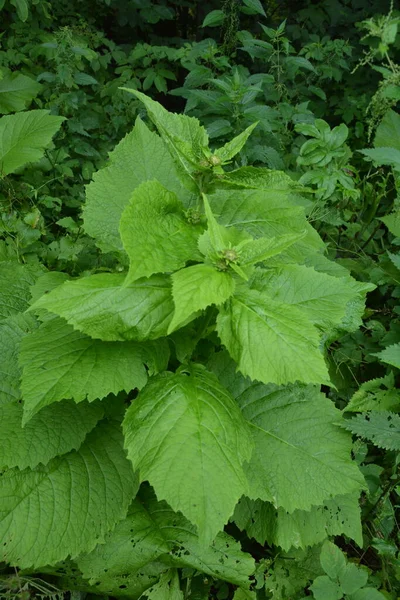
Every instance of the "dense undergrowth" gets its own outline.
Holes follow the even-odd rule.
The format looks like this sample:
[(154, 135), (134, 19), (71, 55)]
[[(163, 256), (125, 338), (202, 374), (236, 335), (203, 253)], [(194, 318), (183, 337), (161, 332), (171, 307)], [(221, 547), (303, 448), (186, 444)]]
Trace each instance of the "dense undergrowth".
[(400, 406), (400, 111), (400, 14), (393, 5), (355, 0), (291, 1), (229, 0), (200, 3), (189, 0), (76, 0), (66, 3), (41, 0), (0, 0), (3, 30), (0, 42), (0, 561), (0, 598), (199, 600), (304, 600), (375, 600), (400, 597), (399, 508)]

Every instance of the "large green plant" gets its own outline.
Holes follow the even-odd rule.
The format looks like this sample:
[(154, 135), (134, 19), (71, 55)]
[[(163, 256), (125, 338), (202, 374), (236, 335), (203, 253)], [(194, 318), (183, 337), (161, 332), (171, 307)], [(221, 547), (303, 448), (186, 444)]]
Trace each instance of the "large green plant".
[(340, 425), (341, 414), (319, 388), (331, 382), (324, 356), (329, 343), (344, 332), (359, 328), (366, 292), (375, 286), (358, 282), (324, 256), (324, 243), (307, 221), (292, 180), (281, 172), (250, 167), (228, 170), (232, 160), (245, 144), (255, 125), (212, 153), (205, 130), (195, 118), (172, 114), (142, 93), (130, 90), (146, 107), (158, 134), (139, 121), (111, 154), (109, 165), (97, 173), (87, 190), (83, 227), (101, 248), (119, 258), (115, 272), (95, 272), (69, 281), (64, 273), (43, 272), (9, 262), (0, 263), (1, 352), (0, 367), (4, 377), (0, 400), (3, 445), (0, 449), (0, 512), (1, 560), (24, 569), (58, 569), (60, 560), (73, 559), (82, 576), (74, 584), (77, 588), (137, 598), (146, 590), (150, 598), (182, 598), (177, 568), (189, 580), (199, 573), (234, 584), (243, 590), (237, 597), (247, 597), (255, 563), (223, 529), (230, 519), (251, 537), (289, 549), (317, 544), (330, 535), (343, 533), (361, 544), (358, 496), (365, 483), (351, 454), (351, 435)]

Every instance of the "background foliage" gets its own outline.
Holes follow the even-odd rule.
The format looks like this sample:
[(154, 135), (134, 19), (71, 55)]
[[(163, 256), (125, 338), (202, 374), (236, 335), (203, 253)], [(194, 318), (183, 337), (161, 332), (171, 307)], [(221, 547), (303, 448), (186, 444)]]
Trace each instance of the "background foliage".
[[(82, 470), (82, 460), (114, 465), (125, 475), (112, 509), (120, 511), (118, 526), (100, 501), (104, 490), (86, 496), (101, 517), (98, 524), (77, 523), (85, 540), (77, 566), (50, 547), (39, 559), (31, 548), (25, 558), (3, 556), (0, 596), (6, 598), (54, 598), (127, 597), (215, 599), (396, 599), (400, 596), (399, 528), (398, 524), (400, 427), (399, 415), (400, 323), (400, 113), (400, 13), (393, 4), (359, 0), (287, 1), (233, 0), (198, 2), (187, 0), (72, 0), (68, 3), (43, 0), (0, 0), (3, 29), (0, 39), (0, 284), (1, 336), (0, 343), (2, 468), (39, 470), (52, 459), (55, 486), (63, 486), (62, 472)], [(157, 343), (139, 352), (137, 342), (111, 338), (101, 323), (112, 317), (106, 311), (100, 320), (101, 333), (68, 326), (68, 307), (53, 322), (42, 308), (42, 325), (26, 309), (37, 300), (51, 313), (51, 290), (73, 277), (110, 277), (119, 284), (128, 265), (132, 285), (139, 276), (162, 277), (134, 270), (139, 231), (129, 230), (129, 212), (124, 213), (127, 224), (113, 230), (107, 204), (110, 197), (129, 195), (142, 182), (133, 163), (157, 151), (164, 166), (153, 179), (180, 195), (184, 186), (172, 175), (173, 161), (153, 132), (169, 129), (126, 88), (141, 91), (171, 111), (198, 118), (211, 140), (206, 164), (191, 155), (188, 163), (213, 174), (203, 178), (206, 193), (225, 201), (229, 191), (211, 188), (221, 173), (209, 157), (224, 158), (223, 146), (257, 122), (247, 142), (226, 159), (226, 173), (252, 167), (280, 172), (279, 179), (240, 184), (243, 197), (254, 189), (273, 189), (280, 205), (293, 211), (279, 234), (299, 236), (310, 223), (326, 246), (325, 256), (317, 253), (309, 240), (289, 260), (283, 248), (283, 263), (296, 262), (300, 290), (307, 268), (334, 278), (338, 301), (353, 303), (346, 319), (334, 321), (333, 303), (325, 305), (318, 322), (314, 306), (301, 318), (322, 330), (329, 375), (318, 390), (298, 410), (306, 426), (295, 433), (305, 444), (315, 421), (329, 428), (336, 419), (352, 441), (351, 456), (365, 480), (363, 490), (296, 506), (257, 494), (242, 497), (227, 525), (204, 555), (193, 523), (199, 524), (161, 489), (150, 463), (145, 474), (156, 490), (144, 483), (125, 518), (129, 503), (138, 487), (120, 450), (116, 420), (149, 377), (164, 370), (169, 358)], [(235, 398), (249, 422), (256, 418), (247, 406), (259, 401), (257, 389), (248, 390), (219, 346), (212, 324), (217, 316), (211, 310), (195, 321), (197, 331), (175, 319), (170, 330), (170, 370), (175, 371), (190, 356), (213, 372), (213, 377), (196, 372), (205, 387), (215, 385), (215, 375)], [(44, 376), (31, 386), (40, 367), (40, 349), (55, 325), (65, 343), (103, 357), (96, 378), (83, 384), (76, 373), (54, 392)], [(126, 542), (140, 545), (147, 538), (139, 581), (131, 581), (132, 564), (121, 570)], [(274, 408), (256, 424), (262, 429), (286, 403), (289, 386), (262, 393), (274, 395)], [(234, 340), (228, 338), (227, 309), (218, 318), (219, 335), (237, 363)], [(212, 214), (202, 218), (185, 205), (191, 224), (212, 231)], [(366, 309), (343, 283), (351, 272), (353, 290), (368, 292)], [(133, 437), (139, 416), (131, 409), (125, 432)], [(22, 367), (25, 427), (22, 431), (19, 380)], [(165, 389), (172, 383), (158, 374), (148, 385)], [(282, 270), (267, 282), (278, 290), (288, 270)], [(39, 431), (50, 444), (34, 446), (32, 431)], [(225, 267), (241, 269), (234, 257), (223, 255)], [(241, 363), (241, 372), (258, 380), (260, 373)], [(240, 450), (247, 461), (246, 434), (243, 428)], [(142, 466), (143, 457), (131, 450), (129, 460)], [(314, 442), (323, 449), (329, 442), (316, 432)], [(193, 260), (208, 266), (209, 250)], [(184, 390), (186, 374), (178, 371), (174, 376)], [(239, 193), (232, 174), (230, 202)], [(144, 406), (151, 401), (151, 386), (142, 394)], [(279, 449), (280, 464), (295, 460)], [(267, 382), (286, 383), (273, 372)], [(93, 535), (107, 542), (94, 549)], [(19, 365), (16, 349), (24, 337)], [(42, 540), (50, 533), (39, 523)], [(103, 395), (114, 400), (104, 409)], [(63, 539), (63, 521), (55, 532)], [(324, 285), (309, 280), (308, 289)], [(275, 302), (289, 302), (276, 292)], [(133, 364), (128, 376), (121, 365)], [(58, 410), (66, 424), (61, 431)]]

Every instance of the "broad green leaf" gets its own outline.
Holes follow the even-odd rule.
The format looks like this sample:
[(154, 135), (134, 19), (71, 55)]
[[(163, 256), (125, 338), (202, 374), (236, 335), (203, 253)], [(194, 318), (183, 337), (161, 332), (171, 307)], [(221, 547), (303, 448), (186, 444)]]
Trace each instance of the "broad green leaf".
[(31, 297), (30, 292), (30, 287), (36, 280), (38, 273), (37, 269), (28, 265), (22, 265), (12, 262), (0, 262), (0, 322), (9, 316), (29, 309), (29, 301)]
[(23, 408), (18, 402), (10, 403), (0, 407), (0, 437), (2, 441), (0, 448), (0, 467), (17, 467), (21, 469), (36, 467), (39, 463), (46, 464), (55, 456), (64, 454), (72, 450), (77, 450), (85, 439), (87, 433), (92, 430), (103, 415), (103, 410), (100, 403), (89, 404), (85, 402), (77, 405), (71, 401), (65, 401), (46, 407), (31, 419), (26, 425), (22, 428)]
[(398, 408), (400, 403), (400, 391), (395, 388), (394, 374), (391, 371), (387, 376), (367, 381), (361, 384), (359, 388), (353, 395), (343, 412), (363, 412), (371, 410), (394, 410)]
[(231, 160), (235, 155), (239, 153), (247, 141), (250, 136), (252, 132), (258, 124), (258, 122), (255, 122), (244, 130), (244, 131), (223, 146), (219, 148), (215, 151), (214, 155), (220, 159), (223, 164)]
[(266, 574), (265, 583), (265, 590), (273, 594), (274, 600), (286, 600), (298, 597), (304, 600), (303, 596), (305, 588), (310, 584), (312, 580), (323, 573), (319, 561), (320, 549), (317, 545), (306, 550), (293, 550), (289, 553), (284, 554), (280, 553), (275, 559), (273, 564)]
[(359, 414), (355, 417), (345, 422), (345, 428), (357, 436), (365, 438), (377, 446), (389, 450), (400, 450), (400, 416), (395, 413), (387, 411), (381, 411), (377, 412), (368, 412)]
[(142, 480), (148, 480), (154, 486), (158, 499), (165, 499), (174, 510), (182, 512), (198, 529), (201, 542), (207, 545), (223, 527), (231, 514), (239, 497), (246, 492), (246, 482), (242, 464), (250, 458), (252, 447), (247, 425), (233, 399), (220, 384), (215, 376), (200, 366), (192, 365), (189, 370), (181, 370), (177, 374), (169, 373), (153, 378), (128, 409), (123, 425), (129, 457)]
[(143, 277), (148, 277), (155, 273), (174, 271), (185, 266), (187, 261), (201, 259), (197, 246), (198, 238), (203, 231), (203, 227), (190, 224), (185, 217), (183, 206), (174, 194), (165, 189), (157, 180), (143, 183), (134, 191), (130, 202), (126, 207), (121, 217), (120, 228), (121, 239), (130, 261), (129, 271), (126, 282), (132, 282)]
[(320, 559), (321, 565), (325, 573), (332, 579), (336, 579), (342, 576), (346, 571), (346, 559), (344, 553), (333, 543), (329, 541), (325, 541), (322, 547), (321, 552)]
[(255, 290), (245, 290), (234, 295), (220, 310), (217, 320), (217, 332), (222, 342), (238, 365), (239, 370), (246, 376), (267, 383), (288, 383), (297, 381), (307, 383), (327, 383), (329, 379), (328, 372), (319, 345), (319, 334), (314, 325), (306, 319), (302, 311), (294, 306), (278, 302)]
[(261, 190), (243, 189), (239, 194), (237, 189), (229, 190), (220, 190), (208, 197), (213, 213), (217, 216), (219, 224), (229, 228), (235, 227), (246, 232), (255, 238), (266, 237), (279, 237), (286, 234), (303, 234), (306, 230), (306, 235), (286, 250), (284, 255), (292, 261), (303, 262), (307, 256), (323, 250), (325, 246), (318, 234), (307, 221), (302, 207), (294, 205), (290, 200), (290, 195), (287, 189), (274, 189), (272, 185), (270, 189)]
[(345, 315), (347, 303), (357, 297), (359, 293), (359, 286), (357, 282), (349, 278), (339, 278), (328, 275), (302, 265), (286, 265), (270, 271), (258, 270), (251, 285), (261, 293), (266, 294), (276, 302), (295, 306), (303, 312), (309, 321), (319, 326), (327, 328), (334, 324), (339, 324)]
[(132, 94), (144, 104), (150, 118), (156, 126), (164, 141), (167, 145), (178, 169), (178, 173), (187, 186), (195, 191), (199, 188), (195, 180), (194, 172), (207, 155), (208, 149), (208, 136), (205, 129), (196, 118), (169, 112), (160, 104), (141, 92), (133, 89), (121, 88)]
[(50, 115), (48, 110), (34, 110), (5, 116), (0, 119), (0, 177), (13, 172), (28, 163), (36, 162), (43, 156), (45, 148), (50, 145), (52, 138), (59, 128), (64, 119), (64, 117)]
[(39, 83), (28, 77), (19, 73), (11, 73), (0, 80), (0, 113), (7, 114), (11, 112), (22, 111), (32, 100), (38, 94), (42, 87)]
[(27, 20), (29, 13), (29, 9), (27, 0), (11, 0), (11, 4), (16, 7), (17, 13), (20, 20), (24, 22)]
[(225, 16), (225, 13), (221, 10), (214, 10), (210, 12), (209, 12), (204, 19), (202, 24), (201, 27), (215, 27), (221, 25), (224, 20)]
[(305, 232), (298, 234), (285, 234), (279, 237), (265, 238), (260, 238), (244, 243), (240, 250), (240, 265), (245, 266), (262, 262), (281, 253), (305, 236)]
[(360, 510), (357, 493), (351, 495), (337, 496), (327, 501), (321, 506), (313, 506), (310, 511), (296, 510), (290, 514), (281, 508), (277, 509), (270, 503), (259, 500), (252, 500), (245, 497), (241, 499), (236, 508), (232, 519), (241, 530), (245, 529), (248, 535), (264, 546), (265, 542), (279, 546), (287, 552), (291, 548), (304, 548), (325, 540), (328, 535), (345, 535), (354, 540), (362, 547), (362, 535)]
[(344, 593), (349, 595), (353, 594), (358, 590), (367, 584), (368, 580), (368, 571), (358, 566), (353, 563), (347, 563), (346, 567), (344, 572), (340, 574), (339, 581), (341, 588)]
[(21, 395), (19, 384), (21, 374), (21, 370), (18, 363), (18, 357), (22, 338), (32, 331), (37, 325), (33, 316), (26, 314), (16, 314), (0, 322), (0, 405), (20, 399)]
[(122, 214), (125, 208), (129, 203), (133, 192), (142, 182), (156, 179), (170, 191), (176, 193), (182, 198), (183, 189), (176, 172), (174, 163), (162, 139), (155, 133), (151, 132), (141, 120), (137, 120), (133, 131), (126, 135), (110, 154), (108, 166), (96, 173), (86, 192), (86, 202), (83, 209), (84, 227), (86, 232), (95, 239), (98, 246), (104, 251), (122, 251), (123, 248), (119, 233), (119, 225)]
[[(92, 583), (102, 581), (101, 591), (112, 593), (112, 587), (116, 592), (121, 582), (125, 584), (133, 596), (138, 586), (153, 583), (158, 571), (153, 568), (183, 567), (192, 568), (212, 577), (245, 586), (248, 582), (248, 578), (254, 570), (254, 563), (250, 555), (241, 551), (240, 545), (232, 538), (224, 532), (219, 533), (211, 545), (205, 547), (200, 544), (195, 528), (179, 513), (175, 513), (164, 501), (158, 502), (153, 492), (142, 488), (137, 499), (133, 503), (126, 519), (117, 524), (116, 528), (106, 536), (106, 544), (98, 545), (94, 551), (78, 560), (78, 565), (87, 579)], [(129, 573), (129, 577), (124, 580), (123, 573)], [(153, 582), (150, 578), (153, 569)], [(146, 573), (145, 578), (140, 573)]]
[(395, 254), (388, 251), (387, 252), (387, 253), (390, 259), (396, 268), (400, 270), (400, 253)]
[(30, 304), (32, 304), (44, 295), (49, 294), (52, 290), (61, 285), (67, 280), (69, 279), (69, 275), (66, 273), (55, 271), (49, 271), (39, 276), (35, 283), (31, 286), (30, 291), (31, 297)]
[(259, 14), (266, 17), (266, 14), (262, 4), (259, 0), (242, 0), (243, 4), (250, 9), (251, 9), (252, 13)]
[(396, 171), (400, 171), (400, 149), (389, 147), (379, 147), (370, 149), (360, 150), (361, 153), (368, 158), (378, 165), (389, 165), (393, 167)]
[(400, 210), (397, 210), (388, 215), (380, 218), (380, 219), (386, 226), (390, 232), (396, 237), (400, 237)]
[(78, 330), (92, 337), (108, 341), (124, 341), (135, 340), (140, 341), (159, 338), (166, 335), (173, 314), (174, 308), (171, 291), (171, 283), (168, 277), (157, 275), (125, 285), (125, 274), (97, 274), (66, 283), (41, 298), (32, 306), (31, 310), (46, 308), (47, 310), (63, 317)]
[(296, 509), (310, 510), (313, 505), (317, 506), (336, 496), (359, 492), (363, 484), (363, 478), (356, 465), (351, 459), (351, 437), (336, 424), (340, 421), (340, 413), (328, 399), (313, 386), (289, 386), (282, 388), (257, 384), (246, 389), (237, 400), (242, 410), (243, 416), (250, 422), (255, 446), (251, 460), (246, 468), (250, 487), (249, 497), (269, 501), (291, 513)]
[(69, 555), (73, 558), (82, 553), (91, 551), (97, 544), (102, 542), (106, 533), (120, 520), (126, 516), (128, 507), (137, 490), (137, 483), (122, 446), (122, 436), (118, 425), (114, 423), (102, 423), (91, 432), (80, 449), (53, 459), (48, 465), (25, 470), (13, 469), (4, 473), (0, 479), (0, 556), (3, 561), (22, 568), (38, 567), (58, 562)]
[(310, 587), (310, 589), (313, 593), (313, 598), (316, 600), (341, 600), (343, 597), (343, 593), (339, 584), (334, 581), (327, 576), (318, 576)]
[(374, 147), (391, 147), (400, 150), (400, 115), (390, 109), (385, 115), (377, 128), (374, 143)]
[(351, 600), (387, 600), (387, 596), (384, 595), (377, 590), (373, 588), (366, 587), (357, 591), (351, 596)]
[(95, 340), (76, 330), (62, 319), (56, 318), (42, 324), (39, 328), (24, 338), (21, 343), (20, 363), (23, 368), (21, 386), (22, 396), (24, 400), (24, 424), (44, 406), (66, 399), (73, 399), (76, 403), (86, 399), (90, 402), (108, 395), (143, 387), (148, 379), (144, 365), (146, 358), (146, 348), (134, 342), (106, 342)]
[(286, 196), (299, 185), (288, 175), (282, 171), (258, 167), (246, 166), (232, 171), (226, 172), (223, 177), (217, 180), (216, 185), (223, 187), (239, 187), (258, 190), (264, 190), (276, 193), (279, 192), (286, 192)]
[(386, 348), (382, 351), (378, 353), (373, 354), (373, 356), (377, 356), (383, 362), (393, 366), (400, 369), (400, 342), (395, 344), (391, 345)]
[(184, 595), (180, 589), (179, 576), (176, 569), (170, 569), (170, 570), (162, 574), (159, 581), (146, 591), (143, 600), (184, 600)]
[(172, 276), (172, 291), (175, 307), (175, 313), (169, 327), (169, 333), (183, 324), (192, 314), (204, 309), (212, 304), (219, 305), (225, 302), (234, 293), (235, 282), (231, 274), (217, 270), (210, 265), (202, 264), (198, 264), (186, 268), (176, 272)]

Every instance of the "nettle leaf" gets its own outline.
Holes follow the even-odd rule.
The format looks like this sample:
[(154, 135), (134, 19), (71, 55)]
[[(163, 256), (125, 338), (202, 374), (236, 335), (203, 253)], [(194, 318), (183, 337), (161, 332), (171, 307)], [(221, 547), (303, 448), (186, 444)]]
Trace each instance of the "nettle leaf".
[(239, 497), (246, 492), (247, 485), (242, 463), (250, 458), (252, 447), (247, 425), (233, 399), (220, 384), (215, 376), (199, 365), (191, 365), (190, 369), (161, 375), (152, 379), (128, 409), (123, 425), (128, 453), (135, 470), (139, 471), (141, 480), (148, 480), (154, 487), (158, 497), (167, 501), (175, 511), (180, 511), (193, 523), (197, 525), (201, 542), (207, 545), (223, 527), (231, 514)]
[(0, 79), (0, 113), (5, 114), (16, 111), (22, 111), (37, 95), (42, 88), (42, 86), (34, 80), (26, 76), (19, 73), (11, 73)]
[(0, 435), (2, 442), (0, 449), (0, 467), (17, 467), (22, 470), (28, 467), (34, 468), (40, 463), (45, 465), (54, 457), (79, 448), (86, 436), (103, 416), (103, 409), (100, 403), (89, 404), (84, 402), (78, 405), (71, 401), (64, 401), (45, 408), (32, 418), (26, 425), (22, 428), (23, 408), (21, 404), (13, 402), (0, 407)]
[(240, 265), (245, 266), (255, 264), (268, 260), (268, 259), (281, 253), (304, 237), (306, 232), (298, 234), (284, 234), (278, 237), (266, 238), (260, 238), (244, 243), (240, 249)]
[(309, 589), (313, 592), (313, 598), (316, 600), (341, 600), (343, 597), (343, 593), (339, 584), (331, 579), (327, 576), (319, 576), (313, 582)]
[(200, 123), (197, 118), (169, 112), (160, 104), (141, 92), (131, 89), (121, 88), (137, 97), (144, 105), (150, 118), (156, 126), (172, 155), (178, 168), (178, 173), (182, 179), (190, 189), (197, 190), (197, 185), (194, 180), (193, 172), (208, 153), (208, 136), (206, 130)]
[(107, 535), (105, 544), (97, 546), (94, 551), (78, 560), (78, 566), (90, 583), (102, 581), (100, 591), (111, 594), (117, 592), (120, 584), (124, 584), (130, 595), (135, 595), (141, 586), (151, 585), (164, 564), (164, 571), (170, 567), (192, 568), (210, 576), (244, 586), (248, 584), (248, 577), (254, 572), (254, 562), (250, 555), (241, 551), (240, 544), (224, 532), (219, 533), (210, 546), (201, 546), (195, 527), (179, 513), (175, 513), (165, 501), (158, 502), (151, 490), (142, 489), (138, 497), (133, 503), (125, 520), (118, 523), (115, 529)]
[(285, 192), (287, 194), (299, 187), (298, 183), (294, 181), (291, 177), (282, 171), (269, 169), (260, 167), (246, 166), (229, 172), (225, 172), (223, 177), (218, 179), (216, 183), (217, 187), (237, 187), (250, 189), (271, 191), (275, 193), (280, 192)]
[(190, 260), (201, 260), (197, 245), (199, 235), (203, 232), (203, 227), (190, 224), (185, 217), (183, 206), (174, 193), (168, 191), (157, 181), (150, 181), (142, 184), (135, 190), (129, 203), (122, 214), (120, 225), (120, 232), (122, 241), (130, 261), (129, 272), (127, 276), (127, 282), (132, 282), (143, 277), (148, 277), (155, 273), (174, 271), (185, 266), (186, 262)]
[(378, 353), (373, 354), (373, 356), (377, 356), (383, 362), (393, 366), (400, 369), (400, 343), (396, 343), (386, 348), (382, 351)]
[(0, 536), (2, 540), (0, 552), (1, 559), (10, 564), (24, 568), (38, 567), (64, 560), (69, 554), (73, 558), (82, 553), (91, 551), (97, 544), (102, 542), (106, 533), (121, 519), (125, 517), (129, 505), (137, 490), (137, 482), (122, 446), (122, 436), (118, 424), (105, 422), (96, 427), (88, 436), (80, 449), (53, 459), (48, 465), (25, 470), (13, 469), (4, 473), (0, 479)]
[(20, 363), (23, 368), (21, 387), (24, 404), (24, 424), (44, 406), (66, 399), (73, 399), (76, 403), (87, 399), (90, 402), (108, 395), (143, 387), (148, 379), (144, 365), (145, 351), (141, 345), (134, 342), (105, 342), (93, 339), (75, 330), (62, 319), (55, 318), (44, 323), (36, 330), (24, 338), (21, 343)]
[[(237, 189), (229, 190), (220, 190), (209, 196), (209, 201), (214, 214), (218, 215), (218, 222), (222, 225), (228, 227), (235, 227), (246, 232), (255, 238), (266, 237), (279, 237), (288, 234), (301, 234), (302, 236), (299, 240), (285, 250), (285, 255), (290, 261), (303, 262), (308, 256), (324, 250), (325, 246), (318, 234), (306, 220), (303, 207), (292, 204), (288, 189), (271, 189), (262, 190), (242, 189), (239, 194)], [(306, 234), (303, 238), (304, 231)]]
[(186, 268), (176, 272), (172, 275), (172, 291), (175, 307), (175, 313), (169, 327), (168, 333), (181, 326), (193, 315), (197, 312), (204, 309), (212, 304), (219, 305), (223, 303), (233, 294), (235, 287), (235, 282), (231, 274), (217, 270), (210, 265), (202, 264), (198, 264)]
[(0, 405), (20, 399), (21, 395), (19, 384), (21, 374), (21, 370), (18, 363), (18, 357), (20, 349), (20, 342), (27, 334), (34, 330), (37, 325), (34, 316), (27, 314), (16, 314), (0, 322)]
[(364, 382), (353, 395), (343, 412), (362, 412), (372, 410), (392, 410), (397, 409), (400, 403), (400, 393), (395, 387), (394, 373), (392, 372), (382, 378), (378, 378)]
[(243, 416), (250, 422), (255, 446), (250, 462), (246, 467), (250, 490), (247, 495), (251, 498), (269, 501), (291, 513), (296, 509), (310, 510), (313, 505), (317, 506), (338, 495), (344, 495), (359, 492), (363, 484), (363, 478), (356, 465), (351, 459), (351, 437), (336, 424), (340, 421), (340, 413), (329, 400), (313, 386), (289, 386), (281, 388), (271, 385), (254, 384), (242, 393), (237, 400), (242, 410)]
[(109, 165), (95, 174), (86, 191), (86, 201), (83, 209), (84, 227), (86, 232), (95, 239), (98, 246), (105, 252), (123, 250), (119, 232), (119, 224), (123, 211), (130, 201), (134, 190), (143, 182), (156, 179), (169, 190), (177, 194), (181, 198), (189, 195), (182, 186), (177, 175), (174, 163), (163, 140), (155, 133), (151, 132), (141, 120), (137, 119), (134, 130), (126, 135), (110, 154), (109, 159)]
[[(359, 293), (359, 286), (357, 282), (348, 277), (340, 279), (302, 265), (287, 265), (268, 271), (258, 270), (250, 286), (262, 293), (268, 294), (274, 301), (294, 306), (301, 310), (310, 322), (322, 327), (327, 328), (334, 324), (339, 324), (345, 315), (348, 302), (355, 299)], [(371, 284), (370, 288), (375, 289)]]
[(130, 283), (125, 283), (126, 274), (97, 274), (84, 278), (67, 282), (41, 298), (32, 306), (31, 310), (45, 309), (64, 318), (77, 329), (92, 337), (106, 341), (153, 340), (166, 335), (174, 310), (170, 278), (163, 275), (157, 275)]
[(35, 281), (38, 275), (37, 268), (12, 262), (0, 262), (0, 322), (9, 316), (29, 309), (29, 301), (31, 297), (30, 292), (30, 287)]
[(310, 511), (296, 510), (290, 514), (281, 508), (277, 509), (270, 503), (243, 497), (237, 505), (233, 518), (236, 525), (263, 546), (266, 542), (279, 546), (287, 552), (291, 548), (304, 548), (321, 542), (326, 539), (328, 535), (344, 535), (355, 540), (358, 545), (362, 546), (362, 540), (361, 513), (358, 500), (358, 494), (354, 494), (335, 497), (326, 501), (322, 506), (312, 507)]
[(229, 161), (236, 155), (239, 153), (246, 143), (252, 132), (258, 124), (258, 122), (255, 122), (244, 130), (244, 131), (221, 147), (214, 152), (214, 156), (218, 157), (223, 164)]
[(390, 147), (400, 149), (400, 115), (391, 109), (388, 110), (377, 128), (374, 143), (374, 147)]
[(389, 450), (400, 450), (400, 416), (395, 413), (387, 411), (380, 411), (378, 412), (369, 412), (359, 414), (345, 423), (345, 428), (358, 436), (369, 440), (377, 446)]
[(217, 319), (217, 332), (222, 342), (238, 365), (239, 370), (246, 376), (267, 383), (288, 383), (297, 381), (307, 383), (329, 383), (328, 371), (322, 354), (319, 348), (319, 334), (314, 325), (304, 318), (304, 313), (295, 306), (282, 304), (255, 290), (243, 290), (232, 297), (220, 310)]
[(400, 210), (397, 210), (379, 219), (386, 225), (386, 226), (390, 232), (396, 237), (400, 237)]
[(33, 110), (11, 115), (5, 116), (0, 119), (0, 177), (13, 172), (28, 163), (36, 162), (44, 155), (44, 150), (51, 142), (52, 138), (60, 127), (61, 123), (65, 120), (64, 117), (50, 115), (48, 110)]

